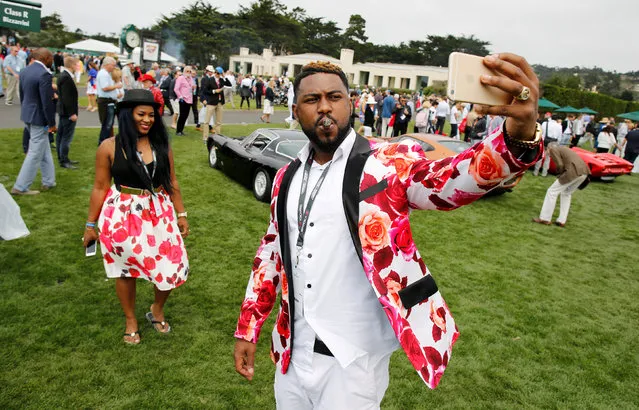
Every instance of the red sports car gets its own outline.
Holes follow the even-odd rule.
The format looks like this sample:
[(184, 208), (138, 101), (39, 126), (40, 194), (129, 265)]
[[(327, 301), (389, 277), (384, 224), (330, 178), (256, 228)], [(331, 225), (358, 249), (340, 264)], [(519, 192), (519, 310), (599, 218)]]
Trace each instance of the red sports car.
[[(577, 153), (586, 163), (590, 170), (592, 177), (604, 180), (611, 180), (620, 175), (632, 173), (633, 164), (615, 155), (608, 153), (596, 153), (578, 147), (570, 148)], [(554, 162), (551, 159), (549, 170), (552, 173), (556, 173)]]

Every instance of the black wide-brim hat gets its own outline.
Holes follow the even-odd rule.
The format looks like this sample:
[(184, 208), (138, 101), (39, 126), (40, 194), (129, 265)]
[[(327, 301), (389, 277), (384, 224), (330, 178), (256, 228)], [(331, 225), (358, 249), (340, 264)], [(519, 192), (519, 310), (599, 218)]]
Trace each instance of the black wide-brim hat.
[(118, 103), (117, 106), (118, 111), (123, 108), (132, 108), (136, 106), (143, 105), (148, 105), (152, 106), (157, 109), (160, 109), (160, 104), (154, 100), (152, 92), (148, 90), (144, 89), (132, 89), (125, 91), (124, 95), (123, 100)]

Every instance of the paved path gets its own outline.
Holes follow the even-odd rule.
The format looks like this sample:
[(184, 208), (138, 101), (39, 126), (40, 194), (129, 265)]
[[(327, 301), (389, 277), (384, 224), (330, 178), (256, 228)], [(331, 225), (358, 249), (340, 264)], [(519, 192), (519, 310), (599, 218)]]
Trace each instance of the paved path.
[[(22, 128), (24, 124), (20, 120), (20, 105), (15, 103), (11, 106), (6, 106), (3, 97), (0, 101), (0, 129), (15, 128)], [(224, 110), (224, 124), (241, 124), (260, 123), (259, 117), (261, 115), (261, 111), (255, 110)], [(100, 125), (97, 111), (91, 112), (81, 109), (78, 121), (78, 127), (99, 127)], [(284, 123), (284, 119), (288, 116), (288, 111), (275, 111), (270, 120), (275, 123)], [(165, 113), (164, 117), (165, 123), (170, 124), (170, 117)], [(188, 124), (192, 124), (193, 118), (191, 113)]]

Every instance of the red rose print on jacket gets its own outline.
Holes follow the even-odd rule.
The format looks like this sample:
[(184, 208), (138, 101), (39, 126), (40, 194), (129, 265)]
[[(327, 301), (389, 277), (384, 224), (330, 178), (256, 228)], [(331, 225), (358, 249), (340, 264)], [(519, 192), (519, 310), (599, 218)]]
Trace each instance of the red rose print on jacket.
[(395, 143), (391, 144), (384, 144), (384, 143), (376, 147), (375, 155), (377, 159), (387, 166), (394, 164), (395, 156), (397, 155), (399, 144)]
[(388, 226), (390, 226), (390, 218), (386, 213), (381, 211), (378, 207), (372, 206), (369, 210), (360, 217), (359, 226), (359, 235), (362, 242), (362, 247), (367, 252), (375, 252), (389, 245), (390, 240), (388, 232)]
[(272, 281), (267, 280), (262, 283), (261, 289), (258, 294), (258, 297), (255, 304), (256, 311), (260, 313), (260, 316), (264, 316), (268, 314), (271, 310), (275, 302), (276, 296), (276, 290), (274, 285)]
[(282, 373), (286, 373), (288, 369), (288, 367), (290, 363), (290, 355), (291, 357), (290, 349), (287, 349), (283, 351), (281, 358), (281, 363)]
[(282, 301), (281, 306), (281, 312), (278, 317), (277, 324), (277, 330), (279, 335), (287, 339), (290, 337), (290, 323), (288, 309), (289, 309), (287, 301)]
[(251, 300), (246, 299), (241, 306), (240, 315), (237, 326), (237, 332), (241, 332), (241, 333), (246, 339), (255, 343), (257, 342), (258, 333), (255, 326), (257, 321), (253, 313), (254, 309), (255, 302)]
[(490, 149), (487, 144), (481, 144), (481, 150), (477, 151), (471, 160), (469, 171), (479, 186), (484, 189), (489, 189), (494, 187), (500, 183), (509, 174), (506, 163), (500, 154)]
[(458, 189), (454, 189), (454, 194), (448, 199), (452, 202), (459, 206), (467, 205), (475, 201), (484, 196), (485, 192), (481, 192), (477, 193), (462, 191)]
[(408, 216), (397, 218), (392, 222), (390, 233), (392, 248), (395, 255), (401, 253), (406, 261), (409, 261), (413, 259), (416, 251), (416, 247), (413, 240)]
[(399, 291), (406, 287), (407, 281), (407, 277), (400, 278), (400, 275), (396, 271), (391, 271), (390, 273), (383, 281), (388, 293), (389, 299), (395, 306), (399, 308), (403, 308), (400, 296), (399, 295)]
[(401, 345), (405, 351), (409, 359), (416, 370), (420, 370), (426, 364), (426, 360), (424, 358), (424, 354), (422, 348), (410, 327), (405, 327), (402, 332), (399, 339)]
[(444, 307), (434, 308), (434, 305), (431, 301), (430, 306), (430, 316), (431, 320), (434, 324), (432, 330), (432, 335), (435, 342), (438, 342), (441, 338), (442, 333), (446, 333), (446, 310)]

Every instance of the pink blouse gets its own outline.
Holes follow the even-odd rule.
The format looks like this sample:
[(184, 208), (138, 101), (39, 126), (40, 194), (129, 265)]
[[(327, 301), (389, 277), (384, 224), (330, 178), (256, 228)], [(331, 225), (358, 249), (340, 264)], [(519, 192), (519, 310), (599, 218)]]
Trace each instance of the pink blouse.
[(177, 96), (178, 100), (183, 99), (187, 104), (192, 104), (193, 100), (193, 96), (192, 85), (189, 77), (187, 80), (186, 76), (182, 75), (175, 81), (174, 91)]

